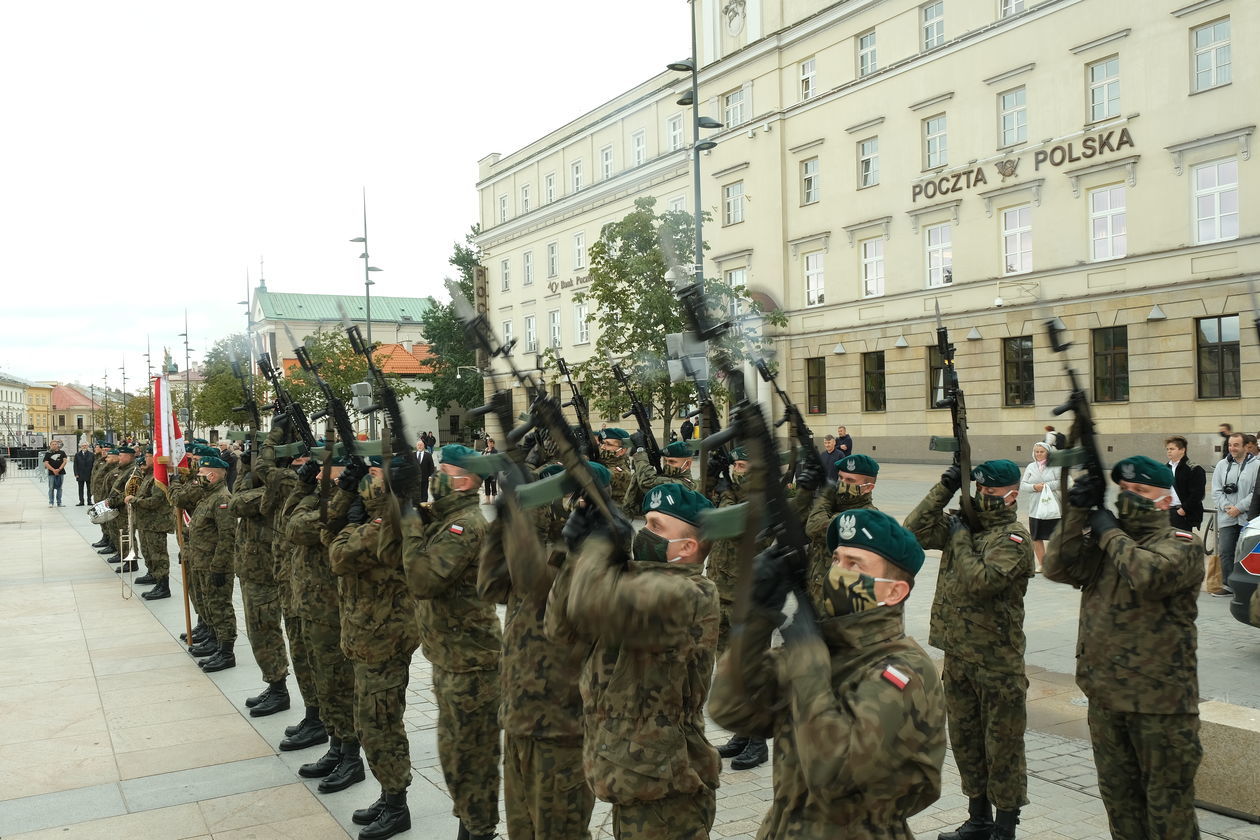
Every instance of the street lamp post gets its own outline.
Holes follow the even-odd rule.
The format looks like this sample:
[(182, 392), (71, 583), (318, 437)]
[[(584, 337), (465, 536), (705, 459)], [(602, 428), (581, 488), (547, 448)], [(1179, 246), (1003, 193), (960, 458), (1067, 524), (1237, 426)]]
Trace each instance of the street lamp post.
[(188, 325), (187, 310), (185, 310), (185, 331), (179, 335), (184, 338), (185, 350), (185, 403), (186, 427), (183, 431), (190, 440), (194, 437), (193, 418), (191, 407), (190, 366), (190, 355), (191, 351), (188, 338)]
[(122, 388), (121, 397), (122, 429), (124, 441), (127, 436), (128, 431), (127, 404), (125, 359), (124, 364), (119, 369), (121, 373)]
[[(349, 240), (355, 243), (363, 243), (363, 252), (360, 256), (364, 263), (366, 338), (369, 351), (373, 353), (372, 326), (370, 296), (370, 287), (375, 284), (371, 277), (371, 272), (378, 272), (382, 270), (370, 265), (366, 208), (366, 192), (364, 187), (363, 192), (363, 235)], [(369, 415), (369, 434), (374, 440), (376, 436), (376, 416), (374, 412)]]

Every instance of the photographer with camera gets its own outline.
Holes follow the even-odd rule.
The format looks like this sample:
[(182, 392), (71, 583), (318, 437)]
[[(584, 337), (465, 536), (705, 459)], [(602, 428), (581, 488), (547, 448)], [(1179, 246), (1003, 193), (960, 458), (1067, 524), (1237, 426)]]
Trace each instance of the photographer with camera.
[(1217, 552), (1221, 570), (1222, 587), (1209, 593), (1214, 597), (1232, 597), (1232, 591), (1225, 585), (1232, 571), (1236, 546), (1242, 527), (1246, 523), (1260, 461), (1247, 453), (1245, 437), (1242, 433), (1233, 433), (1228, 438), (1228, 455), (1215, 466), (1212, 481), (1212, 498), (1217, 519)]

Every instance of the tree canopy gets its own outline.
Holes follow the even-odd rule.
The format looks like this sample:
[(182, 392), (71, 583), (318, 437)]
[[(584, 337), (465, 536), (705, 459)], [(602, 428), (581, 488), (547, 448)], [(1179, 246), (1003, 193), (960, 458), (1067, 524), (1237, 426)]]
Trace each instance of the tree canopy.
[[(420, 379), (431, 384), (431, 388), (420, 394), (431, 410), (444, 413), (450, 404), (458, 405), (464, 413), (462, 420), (465, 427), (480, 428), (482, 419), (466, 414), (468, 409), (481, 405), (484, 401), (482, 377), (458, 369), (462, 367), (476, 368), (476, 354), (467, 342), (463, 325), (451, 302), (432, 306), (422, 318), (425, 338), (434, 356), (427, 361), (433, 372), (420, 374)], [(457, 277), (450, 281), (468, 301), (474, 301), (473, 270), (480, 263), (481, 253), (473, 241), (479, 227), (474, 225), (463, 243), (455, 243), (449, 263), (457, 269)]]

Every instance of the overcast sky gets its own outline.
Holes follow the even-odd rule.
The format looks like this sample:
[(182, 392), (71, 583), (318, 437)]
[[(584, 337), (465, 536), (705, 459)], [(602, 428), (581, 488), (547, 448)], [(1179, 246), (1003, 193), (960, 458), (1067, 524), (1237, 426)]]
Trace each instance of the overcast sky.
[(362, 232), (361, 188), (365, 188), (376, 295), (440, 295), (451, 247), (476, 219), (477, 160), (492, 152), (509, 153), (642, 81), (690, 50), (686, 0), (481, 2), (224, 2), (212, 4), (77, 1), (6, 4), (0, 40), (0, 109), (4, 122), (0, 163), (0, 369), (29, 378), (100, 383), (106, 371), (116, 388), (125, 362), (129, 386), (143, 379), (146, 334), (151, 338), (155, 366), (167, 345), (183, 367), (183, 309), (188, 308), (194, 363), (216, 338), (244, 328), (245, 273), (256, 284), (261, 256), (270, 290), (359, 294), (363, 289), (359, 246), (346, 241)]

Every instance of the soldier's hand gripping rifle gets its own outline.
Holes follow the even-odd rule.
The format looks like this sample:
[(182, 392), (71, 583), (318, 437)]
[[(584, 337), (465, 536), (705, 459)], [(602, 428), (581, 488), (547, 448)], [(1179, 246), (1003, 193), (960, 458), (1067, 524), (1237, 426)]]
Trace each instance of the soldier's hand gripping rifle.
[(562, 407), (572, 407), (576, 415), (580, 431), (579, 442), (587, 458), (593, 460), (597, 458), (598, 447), (596, 443), (596, 437), (589, 420), (589, 410), (587, 400), (581, 393), (572, 376), (569, 366), (562, 357), (557, 357), (557, 366), (559, 371), (565, 378), (571, 390), (571, 397), (569, 401), (562, 404)]
[(291, 427), (308, 450), (314, 450), (318, 444), (308, 418), (302, 406), (294, 400), (284, 385), (282, 376), (272, 363), (269, 353), (260, 352), (258, 356), (258, 367), (265, 380), (269, 383), (275, 396), (275, 413), (287, 416)]
[[(1075, 372), (1065, 360), (1064, 369), (1069, 381), (1070, 393), (1066, 402), (1052, 410), (1053, 416), (1059, 416), (1069, 411), (1073, 412), (1073, 423), (1070, 431), (1068, 448), (1050, 455), (1049, 465), (1062, 467), (1061, 487), (1067, 488), (1066, 475), (1069, 466), (1081, 466), (1090, 477), (1096, 497), (1093, 508), (1103, 505), (1106, 483), (1106, 471), (1100, 455), (1090, 403), (1085, 390), (1080, 386)], [(1050, 344), (1055, 353), (1065, 353), (1072, 343), (1063, 339), (1063, 330), (1054, 318), (1045, 322)]]
[(413, 455), (406, 434), (402, 412), (394, 389), (373, 359), (372, 350), (362, 336), (359, 327), (351, 324), (344, 307), (338, 301), (338, 306), (344, 327), (354, 352), (364, 358), (374, 386), (373, 391), (374, 405), (364, 409), (362, 413), (384, 410), (390, 431), (390, 440), (393, 455), (406, 459)]
[(235, 353), (230, 353), (229, 358), (230, 364), (233, 374), (242, 388), (243, 400), (242, 404), (233, 408), (234, 412), (245, 413), (249, 415), (250, 426), (249, 443), (249, 451), (251, 458), (251, 464), (256, 464), (255, 459), (258, 453), (259, 439), (259, 434), (261, 427), (261, 419), (258, 403), (251, 389), (249, 379), (243, 372)]
[(785, 424), (790, 424), (792, 435), (795, 442), (790, 467), (783, 477), (785, 483), (794, 479), (800, 466), (798, 462), (802, 457), (808, 462), (816, 462), (820, 464), (821, 460), (816, 448), (812, 431), (807, 425), (798, 407), (790, 397), (780, 386), (764, 359), (758, 358), (752, 362), (763, 381), (771, 385), (784, 406), (784, 415), (774, 423), (776, 428)]
[(971, 496), (966, 490), (967, 484), (971, 479), (971, 452), (967, 431), (968, 425), (964, 393), (960, 385), (955, 364), (955, 346), (949, 339), (948, 328), (943, 325), (938, 301), (936, 307), (936, 325), (937, 347), (942, 363), (940, 390), (942, 396), (934, 401), (937, 408), (948, 407), (951, 413), (952, 437), (931, 436), (929, 444), (930, 451), (953, 452), (953, 464), (959, 468), (962, 485), (960, 496), (960, 508), (964, 520), (971, 533), (978, 533), (981, 528), (978, 516)]
[(646, 406), (639, 400), (622, 366), (610, 358), (610, 366), (613, 374), (630, 400), (630, 409), (622, 414), (623, 418), (634, 416), (639, 429), (642, 446), (651, 465), (658, 475), (662, 474), (662, 453), (651, 428), (651, 420)]

